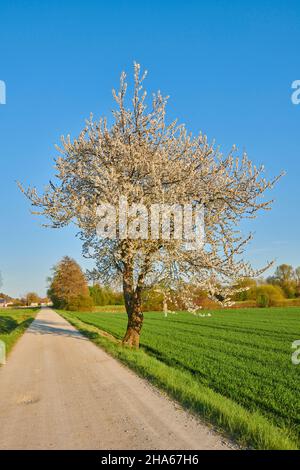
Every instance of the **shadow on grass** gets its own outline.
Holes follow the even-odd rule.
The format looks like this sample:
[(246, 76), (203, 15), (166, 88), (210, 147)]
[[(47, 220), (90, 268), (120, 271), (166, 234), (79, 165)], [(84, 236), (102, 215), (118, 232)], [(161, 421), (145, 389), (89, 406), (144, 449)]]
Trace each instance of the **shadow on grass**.
[(18, 322), (12, 318), (8, 316), (0, 316), (0, 334), (9, 334), (19, 326)]
[(0, 334), (1, 340), (5, 341), (6, 347), (6, 352), (9, 353), (13, 346), (21, 335), (23, 334), (33, 321), (35, 319), (32, 317), (28, 318), (19, 323), (9, 317), (14, 322), (1, 322), (3, 327), (5, 327), (6, 331), (3, 331), (4, 328), (0, 328)]
[(35, 318), (29, 318), (19, 323), (14, 319), (10, 317), (6, 317), (0, 316), (0, 334), (10, 334), (14, 332), (15, 330), (19, 329), (23, 329), (27, 328), (31, 324), (34, 319)]

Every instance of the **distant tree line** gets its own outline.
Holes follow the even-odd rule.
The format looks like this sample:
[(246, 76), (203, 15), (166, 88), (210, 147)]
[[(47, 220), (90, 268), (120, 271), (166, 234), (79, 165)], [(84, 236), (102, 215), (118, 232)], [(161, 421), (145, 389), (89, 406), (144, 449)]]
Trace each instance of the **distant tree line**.
[(73, 311), (88, 311), (92, 310), (94, 306), (111, 305), (121, 305), (123, 302), (123, 297), (121, 293), (116, 292), (111, 288), (107, 286), (102, 286), (95, 284), (89, 287), (85, 276), (81, 268), (75, 260), (66, 255), (53, 269), (53, 274), (49, 279), (50, 285), (48, 291), (48, 295), (52, 302), (55, 308)]
[[(232, 302), (239, 307), (240, 301), (245, 306), (254, 307), (255, 306), (262, 307), (300, 304), (300, 266), (294, 269), (291, 265), (283, 264), (277, 267), (273, 275), (265, 279), (243, 278), (233, 286)], [(166, 290), (162, 285), (156, 285), (144, 293), (143, 298), (143, 311), (162, 311), (165, 307), (169, 310), (185, 310), (182, 300), (182, 292), (179, 290), (174, 291)], [(215, 298), (212, 299), (209, 292), (195, 287), (191, 285), (185, 285), (181, 288), (188, 291), (194, 302), (199, 308), (210, 309), (220, 308), (220, 305)]]
[(235, 301), (255, 301), (257, 306), (262, 307), (273, 306), (283, 304), (285, 300), (299, 298), (300, 302), (300, 266), (294, 269), (291, 265), (285, 264), (281, 264), (276, 269), (273, 275), (264, 280), (262, 279), (254, 280), (256, 279), (244, 278), (235, 286), (241, 290), (233, 296)]
[(14, 298), (6, 294), (1, 292), (0, 294), (0, 298), (5, 300), (9, 305), (17, 307), (20, 306), (24, 307), (29, 306), (27, 307), (34, 305), (38, 306), (42, 304), (45, 304), (49, 302), (49, 299), (46, 297), (40, 297), (37, 293), (33, 292), (30, 292), (19, 298)]
[[(35, 292), (29, 292), (25, 295), (19, 298), (13, 298), (4, 293), (0, 293), (0, 299), (4, 299), (6, 303), (12, 306), (21, 307), (39, 306), (51, 302), (53, 303), (54, 308), (75, 311), (88, 311), (92, 310), (94, 306), (115, 305), (124, 305), (123, 294), (114, 290), (108, 286), (102, 286), (96, 282), (93, 286), (88, 286), (87, 280), (81, 268), (75, 260), (66, 256), (56, 264), (52, 269), (52, 275), (48, 278), (49, 286), (47, 293), (48, 297), (41, 297)], [(0, 274), (0, 286), (2, 282), (2, 278)]]
[[(30, 292), (28, 293), (24, 296), (20, 298), (14, 298), (2, 292), (0, 292), (0, 299), (4, 300), (6, 304), (13, 306), (29, 306), (33, 303), (39, 305), (44, 302), (50, 301), (46, 298), (42, 298), (38, 296), (35, 292)], [(0, 288), (2, 285), (2, 275), (0, 271)]]
[(115, 305), (124, 305), (124, 300), (122, 292), (117, 292), (108, 286), (102, 286), (99, 284), (95, 284), (89, 287), (90, 294), (96, 306)]
[[(94, 306), (117, 305), (124, 305), (124, 295), (110, 287), (98, 283), (88, 286), (87, 280), (81, 268), (75, 260), (67, 256), (54, 266), (52, 275), (49, 279), (48, 297), (42, 298), (34, 292), (30, 292), (21, 298), (15, 299), (1, 292), (0, 297), (14, 306), (28, 306), (46, 304), (51, 300), (55, 308), (76, 311), (91, 311)], [(256, 306), (261, 307), (300, 304), (300, 267), (295, 268), (287, 264), (281, 264), (276, 269), (273, 275), (265, 279), (243, 278), (233, 286), (232, 301), (239, 305), (242, 301), (245, 306)], [(144, 311), (185, 310), (187, 292), (195, 305), (208, 310), (221, 307), (216, 298), (211, 298), (209, 292), (189, 284), (182, 285), (181, 289), (172, 289), (161, 284), (157, 284), (144, 291), (142, 298), (142, 307)]]

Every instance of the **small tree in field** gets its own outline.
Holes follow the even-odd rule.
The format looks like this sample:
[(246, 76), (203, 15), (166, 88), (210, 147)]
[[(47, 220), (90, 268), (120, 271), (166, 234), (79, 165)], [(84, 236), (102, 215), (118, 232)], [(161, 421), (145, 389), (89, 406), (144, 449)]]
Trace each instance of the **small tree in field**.
[(36, 304), (40, 303), (40, 297), (34, 292), (28, 292), (25, 297), (26, 301), (26, 305), (29, 306), (32, 304)]
[[(125, 344), (138, 347), (143, 320), (142, 305), (142, 294), (145, 289), (161, 283), (172, 288), (177, 284), (182, 285), (189, 283), (200, 286), (220, 302), (226, 302), (233, 282), (243, 277), (260, 275), (240, 258), (251, 235), (243, 237), (237, 228), (244, 217), (253, 218), (259, 210), (270, 208), (271, 201), (260, 201), (261, 197), (277, 180), (267, 181), (263, 176), (263, 167), (257, 169), (245, 154), (238, 158), (235, 148), (225, 157), (201, 133), (195, 137), (187, 133), (186, 129), (175, 122), (166, 123), (166, 99), (159, 93), (154, 95), (149, 110), (146, 105), (146, 92), (142, 91), (145, 74), (141, 77), (139, 64), (134, 65), (134, 88), (131, 103), (126, 101), (126, 76), (122, 73), (119, 93), (112, 91), (118, 108), (113, 111), (114, 123), (109, 127), (105, 118), (95, 123), (91, 117), (77, 139), (63, 138), (59, 156), (55, 163), (57, 182), (49, 185), (41, 197), (33, 187), (23, 191), (37, 209), (34, 213), (45, 215), (53, 228), (62, 227), (72, 222), (78, 226), (83, 244), (84, 255), (95, 260), (99, 280), (105, 284), (121, 278), (128, 319), (127, 330), (123, 340)], [(192, 250), (187, 249), (186, 242), (173, 236), (166, 240), (161, 234), (154, 239), (132, 236), (111, 238), (98, 236), (97, 229), (100, 217), (96, 209), (103, 203), (110, 203), (117, 207), (121, 196), (126, 197), (129, 205), (142, 203), (148, 208), (161, 203), (172, 205), (199, 204), (204, 208), (205, 244)], [(175, 223), (171, 223), (170, 232), (174, 235), (176, 230)]]
[(274, 275), (269, 277), (267, 280), (270, 284), (274, 284), (280, 286), (283, 290), (287, 298), (293, 298), (295, 295), (297, 290), (297, 286), (296, 273), (291, 265), (285, 264), (280, 264), (276, 269)]
[(296, 287), (296, 294), (298, 298), (300, 294), (300, 267), (297, 267), (295, 270)]
[(48, 295), (52, 302), (55, 308), (61, 308), (71, 310), (90, 310), (93, 305), (92, 299), (90, 298), (89, 291), (86, 279), (79, 265), (72, 259), (66, 256), (53, 268), (54, 273), (51, 279), (50, 278), (51, 283), (48, 291)]

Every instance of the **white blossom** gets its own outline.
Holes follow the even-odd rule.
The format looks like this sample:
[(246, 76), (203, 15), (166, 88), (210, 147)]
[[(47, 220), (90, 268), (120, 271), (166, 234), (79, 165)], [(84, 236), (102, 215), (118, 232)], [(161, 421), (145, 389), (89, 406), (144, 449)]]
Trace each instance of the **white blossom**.
[[(264, 168), (254, 166), (245, 153), (240, 158), (234, 146), (226, 156), (201, 133), (195, 136), (187, 132), (186, 128), (175, 121), (169, 123), (166, 119), (167, 98), (158, 93), (153, 95), (150, 107), (146, 104), (146, 94), (143, 90), (144, 73), (141, 77), (140, 64), (134, 64), (134, 88), (131, 102), (126, 100), (127, 85), (125, 72), (121, 74), (120, 89), (112, 92), (117, 105), (113, 113), (114, 123), (109, 127), (106, 118), (95, 121), (90, 117), (78, 138), (62, 137), (55, 164), (56, 181), (49, 184), (42, 195), (38, 195), (36, 188), (22, 189), (33, 205), (35, 214), (40, 214), (46, 217), (50, 226), (56, 228), (73, 223), (78, 227), (84, 255), (95, 259), (95, 270), (89, 274), (106, 282), (122, 280), (129, 322), (125, 342), (137, 346), (143, 319), (141, 308), (141, 292), (153, 285), (162, 283), (171, 291), (188, 284), (200, 286), (222, 305), (230, 305), (231, 286), (238, 278), (258, 276), (269, 264), (257, 272), (241, 258), (252, 235), (243, 236), (239, 229), (240, 222), (246, 218), (254, 218), (259, 211), (270, 209), (272, 201), (262, 199), (264, 193), (272, 187), (279, 177), (269, 181), (264, 177)], [(200, 204), (204, 206), (205, 244), (192, 251), (186, 250), (182, 240), (115, 238), (117, 239), (98, 238), (96, 228), (99, 221), (96, 208), (103, 203), (118, 205), (120, 196), (125, 196), (130, 204), (143, 204), (149, 208), (154, 204)], [(188, 311), (195, 311), (192, 299), (187, 294), (186, 303)]]

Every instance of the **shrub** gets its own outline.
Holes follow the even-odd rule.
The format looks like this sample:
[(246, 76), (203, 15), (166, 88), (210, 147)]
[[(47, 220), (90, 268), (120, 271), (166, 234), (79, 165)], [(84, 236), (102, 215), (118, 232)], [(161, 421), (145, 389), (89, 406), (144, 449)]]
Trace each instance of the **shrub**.
[(146, 291), (143, 292), (142, 297), (142, 307), (143, 311), (162, 311), (163, 309), (163, 298), (164, 298), (163, 294), (158, 288), (158, 286), (155, 286), (150, 289)]
[(70, 299), (65, 308), (70, 311), (89, 311), (93, 310), (94, 303), (92, 298), (88, 295), (78, 295), (80, 296), (75, 296)]
[(99, 284), (95, 284), (95, 285), (89, 287), (89, 290), (90, 294), (94, 301), (94, 304), (98, 306), (113, 305), (122, 305), (124, 304), (124, 300), (123, 293), (114, 291), (114, 290), (106, 286), (100, 286)]
[(263, 294), (263, 293), (257, 296), (256, 304), (258, 308), (259, 307), (264, 308), (269, 307), (270, 301), (269, 296), (267, 294)]
[(295, 282), (293, 281), (285, 281), (287, 282), (282, 282), (281, 287), (283, 291), (286, 298), (290, 299), (295, 297), (297, 290), (297, 286)]
[(241, 289), (245, 288), (246, 289), (235, 293), (233, 296), (233, 300), (236, 301), (245, 301), (250, 299), (249, 294), (251, 288), (255, 288), (257, 284), (255, 279), (250, 278), (243, 278), (236, 283), (234, 287), (237, 289)]
[(257, 304), (258, 304), (260, 296), (264, 296), (268, 297), (269, 301), (269, 306), (273, 306), (278, 302), (283, 300), (284, 299), (284, 295), (282, 290), (279, 286), (267, 284), (265, 284), (260, 286), (254, 287), (249, 291), (249, 299), (256, 300)]

